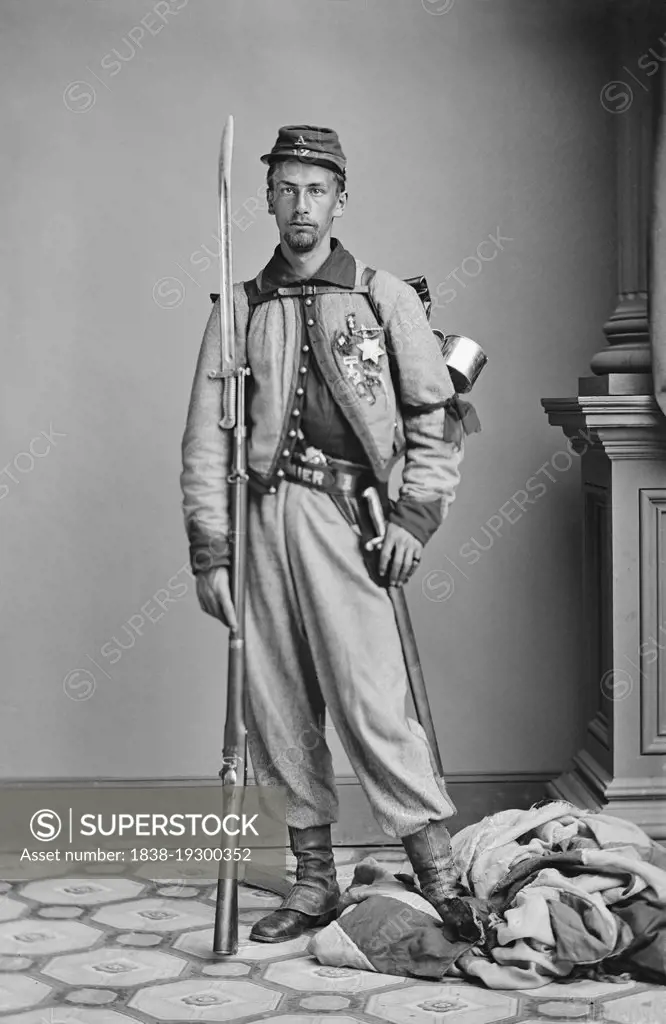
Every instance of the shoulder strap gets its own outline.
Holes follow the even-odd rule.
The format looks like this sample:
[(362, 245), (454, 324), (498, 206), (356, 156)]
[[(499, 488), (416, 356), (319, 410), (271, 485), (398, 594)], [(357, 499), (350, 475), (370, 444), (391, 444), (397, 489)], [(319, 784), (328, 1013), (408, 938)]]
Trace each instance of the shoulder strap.
[(357, 283), (366, 289), (368, 302), (375, 318), (379, 324), (383, 326), (381, 317), (372, 297), (369, 286), (375, 275), (376, 270), (356, 260), (357, 266)]
[[(244, 281), (243, 284), (248, 300), (249, 307), (248, 326), (249, 328), (249, 321), (251, 317), (253, 309), (253, 304), (251, 300), (259, 293), (261, 285), (262, 271), (260, 271), (256, 278), (249, 281)], [(220, 297), (219, 293), (210, 293), (211, 302), (214, 304)]]
[(256, 297), (260, 290), (263, 271), (260, 271), (256, 278), (248, 281), (244, 281), (243, 284), (248, 300), (248, 315), (245, 335), (247, 340), (250, 325), (256, 302)]

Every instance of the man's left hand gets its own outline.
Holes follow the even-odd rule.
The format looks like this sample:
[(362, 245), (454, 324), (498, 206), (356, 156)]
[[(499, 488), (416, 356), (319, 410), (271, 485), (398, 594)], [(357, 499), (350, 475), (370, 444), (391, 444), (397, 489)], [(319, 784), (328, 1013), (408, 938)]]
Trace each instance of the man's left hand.
[(423, 546), (414, 536), (402, 527), (394, 523), (388, 523), (380, 553), (378, 569), (380, 576), (384, 576), (390, 566), (389, 584), (394, 585), (402, 585), (408, 581), (420, 562)]

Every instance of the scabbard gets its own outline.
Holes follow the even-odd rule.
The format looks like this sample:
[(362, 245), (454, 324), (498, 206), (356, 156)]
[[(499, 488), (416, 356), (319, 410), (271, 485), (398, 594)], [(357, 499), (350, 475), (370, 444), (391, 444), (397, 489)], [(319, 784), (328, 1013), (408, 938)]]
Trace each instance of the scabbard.
[(366, 552), (365, 542), (376, 535), (364, 502), (331, 493), (331, 498), (349, 523), (355, 523), (361, 530), (361, 538), (362, 548), (369, 574), (377, 584), (387, 590), (392, 604), (400, 639), (407, 676), (417, 718), (424, 731), (430, 747), (435, 769), (441, 778), (444, 774), (442, 761), (427, 693), (415, 635), (405, 593), (403, 588), (389, 585), (377, 572), (377, 552)]
[(406, 596), (403, 588), (389, 585), (387, 589), (393, 606), (398, 632), (400, 637), (405, 665), (417, 718), (425, 733), (429, 743), (437, 772), (441, 778), (444, 774), (442, 761), (427, 693), (425, 682)]

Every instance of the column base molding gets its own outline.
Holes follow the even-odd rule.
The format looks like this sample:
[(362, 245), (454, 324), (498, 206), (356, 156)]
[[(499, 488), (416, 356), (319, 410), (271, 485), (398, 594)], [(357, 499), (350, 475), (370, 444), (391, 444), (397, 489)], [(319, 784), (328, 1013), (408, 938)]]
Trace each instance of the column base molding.
[[(633, 293), (627, 293), (619, 296), (617, 307), (603, 328), (611, 350), (622, 350), (646, 346), (649, 350), (649, 337), (648, 296), (647, 290)], [(644, 145), (651, 146), (651, 139), (641, 136)], [(632, 216), (629, 224), (635, 229), (635, 220)], [(641, 272), (645, 272), (645, 265), (641, 265)], [(631, 234), (631, 240), (636, 241), (635, 235)], [(644, 218), (640, 225), (645, 229)], [(638, 268), (637, 263), (634, 268), (634, 274)], [(642, 211), (643, 219), (646, 211)]]
[(576, 806), (596, 812), (600, 811), (632, 822), (645, 831), (651, 838), (662, 843), (666, 842), (666, 781), (647, 777), (641, 778), (612, 778), (592, 757), (588, 751), (582, 750), (573, 760), (572, 768), (546, 784), (547, 796), (569, 802)]
[(598, 353), (592, 358), (590, 366), (594, 373), (600, 375), (620, 373), (636, 374), (651, 373), (651, 350), (648, 336), (640, 336), (637, 340), (624, 342), (610, 345)]
[(612, 372), (597, 376), (580, 377), (578, 382), (579, 386), (578, 391), (581, 396), (607, 396), (640, 395), (653, 396), (654, 392), (653, 378), (651, 372), (621, 373)]

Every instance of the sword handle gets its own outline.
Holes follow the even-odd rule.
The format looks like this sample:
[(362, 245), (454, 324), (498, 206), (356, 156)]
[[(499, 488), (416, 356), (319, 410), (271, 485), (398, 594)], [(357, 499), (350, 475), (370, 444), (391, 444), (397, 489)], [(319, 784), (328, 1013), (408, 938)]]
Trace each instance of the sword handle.
[(226, 376), (223, 381), (223, 385), (222, 406), (223, 416), (219, 423), (221, 429), (231, 429), (235, 427), (236, 423), (236, 395), (238, 382), (236, 376)]
[(376, 537), (368, 541), (365, 545), (366, 550), (371, 551), (382, 544), (386, 530), (386, 522), (380, 498), (377, 489), (371, 486), (362, 491), (362, 496), (367, 502), (370, 516), (377, 535)]

